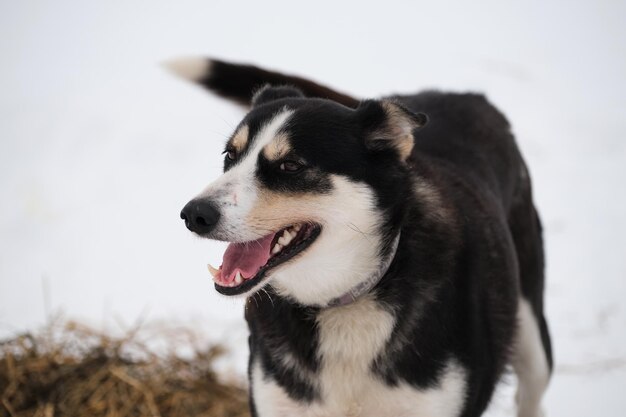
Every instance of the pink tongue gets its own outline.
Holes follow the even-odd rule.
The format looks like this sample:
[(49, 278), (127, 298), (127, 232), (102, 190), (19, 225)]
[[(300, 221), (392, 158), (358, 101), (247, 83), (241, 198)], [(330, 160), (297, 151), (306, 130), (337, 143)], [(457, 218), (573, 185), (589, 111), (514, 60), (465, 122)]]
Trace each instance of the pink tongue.
[(271, 234), (256, 241), (243, 243), (233, 243), (229, 244), (223, 256), (223, 263), (221, 269), (221, 278), (227, 282), (230, 282), (234, 280), (237, 270), (241, 271), (242, 276), (247, 279), (252, 278), (262, 266), (266, 264), (270, 257), (270, 248), (274, 235)]

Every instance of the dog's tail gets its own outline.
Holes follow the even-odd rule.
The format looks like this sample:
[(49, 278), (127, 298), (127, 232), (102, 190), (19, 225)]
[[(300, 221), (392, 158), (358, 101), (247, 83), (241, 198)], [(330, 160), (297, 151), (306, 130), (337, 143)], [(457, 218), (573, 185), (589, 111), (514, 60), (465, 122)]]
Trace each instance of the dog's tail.
[(360, 103), (358, 99), (352, 97), (303, 78), (266, 70), (250, 65), (230, 63), (214, 59), (202, 58), (183, 58), (163, 63), (169, 70), (182, 77), (198, 83), (216, 94), (246, 106), (250, 106), (254, 94), (257, 90), (266, 85), (279, 86), (289, 85), (298, 88), (306, 97), (327, 98), (349, 107), (355, 107)]

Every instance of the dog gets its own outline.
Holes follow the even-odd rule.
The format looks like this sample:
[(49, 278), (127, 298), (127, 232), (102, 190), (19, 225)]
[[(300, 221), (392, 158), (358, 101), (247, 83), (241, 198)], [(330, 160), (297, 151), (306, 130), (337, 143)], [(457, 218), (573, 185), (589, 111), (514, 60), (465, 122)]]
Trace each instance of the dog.
[(481, 95), (433, 92), (360, 100), (303, 78), (217, 60), (189, 58), (169, 63), (172, 71), (250, 109), (224, 147), (224, 174), (186, 204), (180, 215), (189, 230), (203, 237), (229, 242), (220, 268), (209, 266), (217, 291), (226, 296), (246, 296), (245, 315), (250, 331), (249, 383), (251, 416), (474, 417), (483, 414), (503, 373), (512, 365), (518, 380), (518, 417), (538, 417), (553, 365), (550, 337), (543, 311), (544, 259), (540, 221), (532, 199), (530, 176), (505, 117)]

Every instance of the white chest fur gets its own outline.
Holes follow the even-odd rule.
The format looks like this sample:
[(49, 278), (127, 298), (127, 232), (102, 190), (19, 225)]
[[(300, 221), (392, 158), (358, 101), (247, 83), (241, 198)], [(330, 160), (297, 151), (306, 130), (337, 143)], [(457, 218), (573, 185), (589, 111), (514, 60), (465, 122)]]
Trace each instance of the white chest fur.
[(382, 351), (392, 332), (395, 319), (392, 314), (384, 310), (370, 298), (365, 298), (346, 306), (328, 309), (318, 316), (319, 336), (319, 353), (321, 368), (318, 375), (308, 375), (309, 382), (319, 390), (321, 399), (311, 404), (300, 403), (291, 399), (281, 387), (271, 380), (265, 379), (258, 363), (253, 366), (252, 384), (255, 403), (260, 417), (298, 416), (315, 417), (391, 417), (428, 416), (451, 417), (458, 415), (461, 409), (465, 393), (465, 376), (462, 368), (453, 361), (449, 362), (438, 387), (425, 390), (418, 390), (406, 384), (393, 387), (387, 385), (371, 372), (371, 363)]

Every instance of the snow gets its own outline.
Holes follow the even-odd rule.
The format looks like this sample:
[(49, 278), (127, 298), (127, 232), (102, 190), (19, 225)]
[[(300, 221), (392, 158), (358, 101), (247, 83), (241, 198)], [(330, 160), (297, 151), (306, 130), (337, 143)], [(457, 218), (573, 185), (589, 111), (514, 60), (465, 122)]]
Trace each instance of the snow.
[[(178, 56), (207, 55), (252, 63), (310, 77), (362, 97), (430, 88), (482, 91), (508, 115), (532, 172), (537, 202), (544, 221), (548, 259), (547, 313), (554, 340), (557, 369), (546, 399), (547, 415), (620, 417), (626, 407), (626, 308), (621, 301), (626, 293), (626, 196), (623, 183), (626, 178), (626, 60), (625, 2), (529, 1), (515, 5), (498, 1), (409, 2), (390, 0), (382, 3), (319, 1), (305, 5), (286, 1), (219, 1), (85, 2), (60, 0), (53, 2), (4, 2), (0, 4), (0, 59), (0, 324), (0, 336), (40, 326), (51, 312), (63, 310), (65, 314), (107, 328), (115, 327), (114, 316), (129, 324), (138, 318), (176, 320), (194, 325), (236, 349), (225, 365), (243, 375), (247, 345), (241, 301), (221, 298), (213, 290), (205, 264), (220, 261), (223, 244), (195, 239), (177, 216), (184, 203), (220, 172), (222, 144), (244, 111), (170, 76), (157, 63)], [(488, 415), (512, 415), (513, 377), (507, 377)]]

